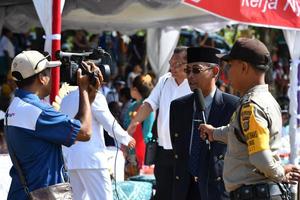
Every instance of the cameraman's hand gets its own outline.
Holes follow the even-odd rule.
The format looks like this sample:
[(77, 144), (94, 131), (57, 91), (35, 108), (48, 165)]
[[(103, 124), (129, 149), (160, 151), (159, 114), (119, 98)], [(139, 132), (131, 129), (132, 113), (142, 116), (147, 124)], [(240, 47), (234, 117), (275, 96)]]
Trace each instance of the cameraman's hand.
[(89, 77), (87, 75), (83, 75), (82, 73), (82, 69), (79, 68), (77, 71), (77, 83), (80, 90), (87, 91), (89, 86)]
[(90, 79), (88, 89), (88, 91), (90, 103), (92, 103), (93, 102), (95, 98), (99, 88), (101, 87), (101, 83), (103, 82), (103, 77), (100, 70), (99, 69), (94, 63), (90, 62), (82, 62), (82, 66), (90, 72), (95, 74), (95, 83), (92, 84)]

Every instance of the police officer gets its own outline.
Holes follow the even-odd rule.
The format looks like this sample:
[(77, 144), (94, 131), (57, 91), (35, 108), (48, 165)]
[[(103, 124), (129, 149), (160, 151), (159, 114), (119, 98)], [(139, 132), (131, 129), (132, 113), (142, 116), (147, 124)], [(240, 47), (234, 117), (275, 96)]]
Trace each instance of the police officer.
[(201, 138), (207, 136), (210, 141), (221, 141), (228, 144), (225, 158), (224, 171), (223, 176), (226, 189), (230, 194), (230, 198), (234, 200), (241, 199), (265, 199), (290, 199), (288, 189), (284, 183), (293, 183), (300, 180), (300, 169), (293, 165), (281, 166), (279, 157), (276, 154), (282, 125), (280, 107), (276, 101), (268, 90), (268, 86), (265, 82), (265, 73), (270, 64), (270, 54), (265, 45), (257, 39), (240, 38), (234, 45), (230, 53), (226, 55), (217, 55), (222, 59), (228, 62), (228, 66), (229, 78), (233, 88), (237, 90), (241, 95), (240, 104), (232, 117), (229, 125), (217, 128), (210, 125), (200, 125)]

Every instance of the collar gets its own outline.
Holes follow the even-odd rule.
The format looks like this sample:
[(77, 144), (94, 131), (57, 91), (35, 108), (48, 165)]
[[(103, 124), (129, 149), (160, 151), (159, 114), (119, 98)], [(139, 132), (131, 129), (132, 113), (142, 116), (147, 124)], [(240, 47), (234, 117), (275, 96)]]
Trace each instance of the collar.
[(21, 99), (23, 98), (27, 98), (33, 100), (40, 100), (38, 96), (35, 94), (29, 91), (22, 89), (17, 89), (15, 92), (15, 96), (21, 98)]
[(246, 92), (246, 94), (255, 92), (268, 91), (268, 84), (264, 84), (260, 85), (257, 85), (253, 87)]
[(208, 95), (204, 98), (205, 102), (205, 106), (208, 107), (212, 104), (214, 96), (216, 92), (216, 87), (211, 91), (212, 92), (208, 94), (210, 95)]
[(188, 81), (186, 77), (180, 84), (177, 84), (176, 79), (171, 75), (170, 77), (173, 81), (178, 87), (185, 84), (188, 84)]

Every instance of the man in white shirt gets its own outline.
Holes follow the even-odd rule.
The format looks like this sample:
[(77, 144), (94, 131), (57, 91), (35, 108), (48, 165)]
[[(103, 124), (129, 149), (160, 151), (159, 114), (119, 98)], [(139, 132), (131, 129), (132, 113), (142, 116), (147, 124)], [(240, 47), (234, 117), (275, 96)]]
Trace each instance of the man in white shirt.
[[(106, 154), (106, 148), (104, 140), (103, 128), (113, 137), (119, 142), (131, 148), (135, 147), (135, 141), (119, 124), (112, 115), (109, 110), (105, 96), (99, 91), (98, 92), (91, 106), (92, 116), (92, 127), (93, 135), (88, 143), (78, 142), (70, 148), (65, 148), (63, 149), (66, 160), (68, 171), (69, 169), (70, 180), (73, 190), (74, 196), (74, 200), (92, 200), (96, 199), (107, 200), (112, 200), (113, 198), (111, 181), (108, 166), (108, 157)], [(67, 95), (62, 101), (61, 106), (61, 111), (70, 116), (75, 116), (78, 109), (78, 90), (75, 90)]]
[(167, 200), (171, 199), (173, 180), (174, 158), (170, 136), (169, 125), (169, 114), (170, 104), (172, 100), (191, 93), (184, 69), (187, 61), (186, 60), (187, 55), (186, 51), (186, 47), (177, 47), (174, 51), (174, 53), (170, 60), (170, 72), (161, 77), (148, 98), (146, 99), (134, 118), (131, 122), (128, 128), (128, 132), (133, 133), (137, 125), (147, 118), (150, 113), (159, 109), (159, 112), (157, 120), (158, 147), (154, 172), (156, 180), (156, 189), (155, 200)]

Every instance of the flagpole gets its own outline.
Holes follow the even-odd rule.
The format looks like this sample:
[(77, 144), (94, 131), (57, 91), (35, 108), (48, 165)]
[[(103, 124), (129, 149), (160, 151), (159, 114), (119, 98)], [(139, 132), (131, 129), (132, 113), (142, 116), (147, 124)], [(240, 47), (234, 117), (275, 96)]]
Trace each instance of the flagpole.
[[(52, 35), (54, 36), (52, 40), (52, 60), (57, 60), (55, 56), (55, 52), (58, 50), (60, 50), (61, 44), (60, 36), (61, 32), (61, 0), (53, 0), (52, 9)], [(52, 77), (52, 87), (50, 96), (50, 100), (51, 104), (55, 99), (55, 96), (58, 95), (60, 80), (60, 71), (59, 67), (54, 67), (56, 68), (53, 68), (51, 73)]]

